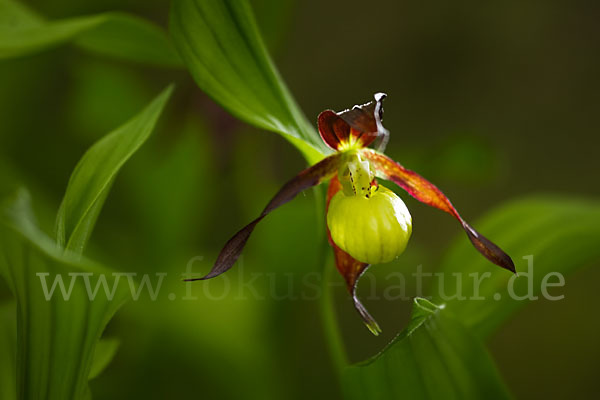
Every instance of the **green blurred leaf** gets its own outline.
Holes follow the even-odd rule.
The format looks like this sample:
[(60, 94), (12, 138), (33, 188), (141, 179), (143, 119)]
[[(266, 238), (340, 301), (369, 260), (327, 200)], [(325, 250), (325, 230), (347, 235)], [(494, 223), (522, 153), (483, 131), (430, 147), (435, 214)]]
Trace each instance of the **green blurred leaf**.
[(172, 131), (168, 139), (174, 140), (171, 144), (157, 141), (148, 144), (152, 146), (145, 151), (128, 168), (121, 181), (131, 190), (129, 195), (135, 205), (132, 213), (138, 217), (142, 231), (139, 236), (146, 244), (147, 250), (144, 255), (139, 254), (135, 257), (145, 263), (151, 262), (157, 268), (164, 269), (166, 265), (173, 265), (175, 254), (185, 254), (187, 258), (191, 252), (205, 251), (198, 247), (199, 243), (205, 243), (215, 233), (211, 223), (216, 206), (210, 203), (217, 200), (222, 207), (224, 199), (206, 195), (205, 188), (213, 188), (216, 177), (215, 170), (215, 156), (209, 144), (209, 133), (196, 115), (183, 122), (181, 132)]
[(104, 21), (95, 28), (85, 32), (76, 40), (76, 44), (87, 50), (115, 58), (167, 67), (182, 67), (182, 61), (163, 30), (157, 26), (141, 18), (121, 13), (103, 14)]
[(13, 302), (0, 305), (0, 395), (0, 399), (9, 400), (17, 399), (16, 390), (16, 348), (17, 344), (16, 333), (16, 306)]
[[(95, 140), (128, 120), (142, 109), (155, 94), (155, 89), (148, 86), (147, 82), (137, 69), (125, 68), (121, 65), (105, 60), (98, 59), (94, 60), (85, 60), (77, 65), (70, 74), (70, 86), (66, 97), (65, 112), (69, 131), (73, 133), (77, 139), (88, 140)], [(114, 107), (117, 102), (119, 107)]]
[(22, 2), (14, 0), (0, 0), (0, 29), (4, 30), (17, 29), (35, 28), (43, 23), (43, 19), (24, 4)]
[(47, 48), (59, 45), (72, 39), (84, 31), (92, 29), (101, 24), (105, 17), (101, 16), (89, 16), (45, 23), (41, 17), (30, 11), (22, 4), (12, 0), (0, 0), (0, 12), (3, 16), (0, 20), (0, 59), (17, 57), (38, 52)]
[(268, 0), (253, 0), (252, 3), (256, 18), (267, 47), (273, 55), (284, 49), (289, 39), (289, 34), (293, 27), (293, 19), (296, 15), (295, 11), (297, 5), (295, 0), (280, 0), (276, 1)]
[[(17, 390), (20, 399), (80, 399), (88, 394), (87, 382), (90, 375), (96, 344), (107, 323), (129, 294), (129, 287), (109, 270), (86, 260), (80, 260), (73, 253), (60, 251), (52, 240), (38, 229), (32, 215), (29, 195), (22, 191), (2, 209), (0, 223), (0, 273), (7, 281), (17, 301)], [(98, 289), (94, 298), (90, 299), (87, 286)], [(55, 279), (62, 279), (63, 286)]]
[(0, 59), (17, 57), (31, 54), (72, 41), (85, 49), (113, 57), (139, 62), (169, 67), (181, 67), (181, 61), (163, 30), (154, 24), (137, 17), (121, 13), (107, 13), (89, 16), (85, 16), (53, 21), (47, 21), (19, 2), (12, 0), (0, 0)]
[(486, 142), (484, 137), (455, 134), (450, 134), (440, 142), (437, 149), (431, 149), (431, 145), (426, 147), (425, 154), (429, 155), (425, 170), (418, 170), (426, 176), (433, 176), (441, 181), (450, 181), (460, 182), (471, 185), (485, 185), (497, 180), (502, 165), (498, 149)]
[(199, 87), (221, 105), (238, 118), (255, 126), (281, 134), (302, 152), (309, 162), (313, 163), (320, 160), (326, 152), (325, 147), (311, 124), (305, 118), (283, 82), (270, 58), (256, 25), (250, 6), (246, 0), (227, 0), (215, 2), (196, 0), (174, 0), (172, 4), (170, 16), (170, 30), (174, 43)]
[[(468, 299), (434, 300), (445, 302), (448, 309), (479, 336), (484, 337), (491, 333), (529, 301), (515, 299), (509, 295), (509, 280), (514, 280), (513, 292), (519, 296), (524, 296), (531, 284), (531, 295), (539, 296), (543, 279), (548, 273), (556, 272), (565, 275), (580, 267), (588, 265), (600, 258), (600, 247), (598, 243), (600, 236), (600, 202), (568, 198), (534, 197), (512, 202), (494, 211), (477, 224), (478, 229), (505, 249), (514, 259), (519, 277), (495, 269), (471, 247), (469, 242), (462, 239), (454, 245), (442, 265), (440, 272), (449, 277), (454, 273), (462, 273), (463, 281), (460, 294)], [(441, 292), (447, 299), (459, 293), (454, 278), (446, 278), (444, 283), (436, 279), (433, 294), (439, 297)], [(467, 274), (476, 274), (481, 280), (478, 293), (474, 292), (473, 278)], [(527, 271), (529, 261), (527, 257), (533, 255), (533, 261), (529, 276)], [(553, 278), (550, 282), (555, 283), (558, 278)], [(473, 296), (478, 296), (480, 300), (473, 300)]]
[(345, 399), (391, 399), (395, 398), (418, 399), (505, 399), (510, 397), (499, 376), (490, 357), (482, 343), (444, 309), (424, 299), (417, 298), (414, 303), (411, 321), (406, 329), (381, 353), (366, 362), (348, 367), (342, 373)]
[(89, 378), (90, 380), (96, 377), (107, 367), (114, 357), (118, 349), (120, 344), (119, 340), (115, 339), (101, 339), (97, 344), (95, 350), (92, 364), (90, 369)]
[(57, 216), (56, 230), (58, 244), (68, 250), (81, 254), (90, 235), (97, 218), (112, 184), (120, 168), (146, 140), (152, 131), (172, 91), (172, 86), (169, 86), (142, 111), (128, 122), (106, 136), (96, 143), (86, 152), (73, 171), (64, 197)]

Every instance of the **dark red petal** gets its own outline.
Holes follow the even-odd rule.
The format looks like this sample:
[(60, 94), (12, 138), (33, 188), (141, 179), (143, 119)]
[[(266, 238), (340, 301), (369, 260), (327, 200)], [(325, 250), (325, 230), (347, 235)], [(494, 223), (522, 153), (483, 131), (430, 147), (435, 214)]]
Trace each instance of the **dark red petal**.
[(470, 240), (477, 250), (493, 263), (514, 273), (516, 269), (511, 258), (497, 246), (475, 230), (466, 222), (462, 218), (446, 196), (434, 185), (418, 174), (405, 168), (401, 165), (383, 154), (370, 149), (363, 149), (362, 154), (373, 163), (373, 165), (381, 178), (395, 182), (412, 196), (419, 201), (442, 210), (455, 217), (462, 225)]
[[(338, 247), (333, 241), (328, 228), (327, 229), (329, 242), (333, 248), (335, 257), (336, 267), (340, 273), (344, 278), (346, 282), (347, 288), (352, 297), (355, 309), (357, 310), (367, 327), (374, 335), (378, 335), (381, 331), (380, 327), (374, 319), (368, 312), (357, 297), (356, 293), (357, 283), (360, 277), (370, 265), (360, 262)], [(337, 176), (331, 180), (328, 191), (327, 198), (327, 209), (328, 209), (331, 198), (342, 188)]]
[(250, 235), (258, 223), (273, 210), (293, 199), (297, 194), (306, 189), (319, 184), (335, 176), (341, 158), (341, 154), (335, 154), (324, 159), (318, 163), (304, 170), (291, 180), (284, 185), (268, 204), (258, 217), (235, 234), (225, 245), (221, 251), (211, 271), (205, 276), (201, 278), (186, 279), (186, 281), (204, 280), (215, 277), (225, 272), (231, 268), (240, 255)]
[(348, 125), (342, 120), (338, 116), (333, 110), (325, 110), (318, 115), (318, 126), (320, 135), (324, 142), (332, 149), (337, 150), (340, 144), (340, 139), (336, 133), (337, 130), (341, 137), (347, 137), (350, 129)]
[(386, 146), (389, 133), (383, 126), (381, 121), (383, 113), (382, 101), (387, 96), (381, 92), (374, 95), (375, 100), (363, 105), (356, 105), (352, 109), (339, 112), (335, 112), (331, 110), (323, 111), (318, 118), (318, 126), (320, 135), (326, 144), (333, 149), (338, 150), (341, 144), (349, 142), (352, 137), (352, 141), (358, 141), (361, 146), (368, 146), (377, 138), (381, 139), (378, 149)]

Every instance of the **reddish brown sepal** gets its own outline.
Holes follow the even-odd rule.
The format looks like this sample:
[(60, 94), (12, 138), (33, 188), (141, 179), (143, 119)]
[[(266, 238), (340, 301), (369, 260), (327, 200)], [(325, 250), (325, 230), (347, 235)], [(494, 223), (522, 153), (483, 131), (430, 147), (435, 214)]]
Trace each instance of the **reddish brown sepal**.
[(231, 268), (240, 255), (250, 235), (258, 223), (273, 210), (293, 199), (297, 194), (306, 189), (328, 180), (336, 174), (341, 158), (341, 154), (334, 154), (324, 159), (318, 163), (304, 170), (291, 180), (287, 182), (271, 200), (262, 212), (258, 217), (235, 234), (225, 245), (221, 251), (212, 269), (206, 276), (199, 278), (186, 279), (186, 281), (204, 280), (215, 277), (225, 272)]
[(339, 150), (344, 143), (357, 142), (360, 147), (365, 147), (371, 144), (375, 139), (380, 138), (381, 141), (378, 147), (380, 149), (386, 145), (389, 133), (383, 126), (381, 121), (383, 113), (382, 101), (387, 96), (381, 92), (374, 95), (375, 100), (362, 105), (356, 105), (352, 109), (339, 112), (335, 112), (331, 110), (323, 111), (318, 118), (318, 126), (319, 132), (324, 142), (330, 147), (335, 150)]
[(401, 165), (383, 154), (370, 149), (362, 149), (362, 154), (373, 163), (379, 177), (392, 181), (404, 189), (413, 197), (421, 202), (444, 211), (455, 217), (460, 222), (472, 243), (477, 250), (493, 263), (514, 273), (516, 272), (514, 264), (511, 258), (496, 245), (480, 234), (465, 221), (462, 218), (446, 196), (434, 185), (418, 174), (405, 168)]
[[(345, 280), (347, 288), (352, 298), (354, 306), (360, 315), (368, 329), (375, 335), (378, 335), (381, 331), (380, 327), (359, 300), (356, 294), (357, 284), (360, 277), (370, 265), (360, 262), (338, 247), (332, 240), (328, 227), (327, 232), (329, 242), (333, 248), (334, 252), (336, 267)], [(336, 175), (330, 182), (327, 195), (326, 209), (328, 209), (331, 198), (341, 189), (341, 185)]]

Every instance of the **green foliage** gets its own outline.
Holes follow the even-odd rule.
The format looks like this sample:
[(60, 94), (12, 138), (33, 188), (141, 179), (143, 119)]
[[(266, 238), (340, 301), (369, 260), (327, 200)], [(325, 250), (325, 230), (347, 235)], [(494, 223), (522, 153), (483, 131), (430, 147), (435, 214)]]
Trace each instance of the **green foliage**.
[(84, 49), (98, 54), (120, 59), (164, 67), (181, 68), (182, 64), (181, 60), (163, 29), (141, 18), (121, 13), (110, 13), (101, 15), (102, 22), (93, 29), (84, 32), (75, 40), (75, 44)]
[(121, 13), (107, 13), (98, 15), (78, 17), (53, 21), (47, 21), (16, 0), (0, 0), (0, 59), (18, 57), (36, 53), (69, 42), (73, 42), (83, 48), (94, 52), (116, 58), (168, 67), (177, 67), (181, 65), (180, 60), (163, 31), (155, 25), (140, 18)]
[(77, 254), (82, 253), (111, 186), (120, 168), (146, 140), (152, 131), (161, 112), (172, 91), (172, 87), (168, 87), (149, 105), (140, 113), (128, 122), (103, 138), (91, 147), (84, 155), (74, 170), (58, 213), (56, 227), (58, 245)]
[[(127, 286), (111, 275), (112, 271), (86, 260), (79, 261), (72, 253), (60, 251), (52, 240), (37, 228), (31, 212), (28, 193), (21, 191), (4, 210), (0, 235), (2, 239), (0, 271), (8, 283), (18, 303), (17, 322), (18, 345), (17, 350), (17, 391), (20, 399), (80, 399), (88, 392), (87, 383), (93, 361), (95, 346), (105, 326), (117, 309), (123, 304), (129, 293)], [(88, 298), (84, 276), (89, 276), (88, 286), (96, 289), (101, 275), (105, 277), (109, 290), (114, 292), (110, 298), (99, 290), (93, 301)], [(52, 296), (46, 297), (50, 292), (57, 276), (62, 278), (67, 297), (63, 297), (58, 283)], [(94, 369), (96, 373), (107, 362), (102, 362)], [(44, 293), (42, 281), (46, 284), (49, 293)], [(109, 356), (102, 354), (105, 360)], [(76, 279), (73, 274), (80, 274)]]
[(307, 121), (293, 99), (272, 62), (257, 28), (250, 6), (246, 0), (228, 0), (216, 2), (176, 0), (172, 2), (170, 21), (170, 30), (174, 42), (190, 72), (201, 89), (239, 119), (258, 127), (281, 134), (302, 152), (309, 163), (313, 163), (324, 157), (326, 150), (312, 124)]
[(392, 341), (384, 351), (366, 362), (346, 368), (343, 372), (344, 393), (347, 399), (385, 399), (398, 398), (421, 399), (504, 399), (511, 398), (502, 383), (491, 359), (481, 341), (456, 320), (443, 308), (421, 298), (415, 298), (412, 317), (408, 327)]
[(173, 89), (169, 87), (134, 118), (93, 145), (84, 155), (73, 172), (57, 217), (57, 242), (46, 236), (37, 226), (32, 213), (28, 194), (22, 190), (4, 208), (1, 220), (0, 273), (6, 280), (17, 301), (18, 306), (17, 391), (21, 399), (78, 399), (89, 396), (88, 380), (98, 375), (115, 354), (118, 344), (115, 340), (97, 342), (107, 323), (128, 296), (133, 285), (131, 280), (122, 280), (110, 270), (80, 257), (118, 171), (131, 155), (147, 140)]
[[(405, 396), (409, 398), (504, 398), (509, 397), (501, 384), (481, 341), (529, 301), (519, 300), (510, 295), (509, 290), (518, 296), (525, 296), (529, 290), (532, 296), (539, 296), (544, 278), (548, 273), (568, 274), (600, 257), (597, 239), (600, 235), (600, 203), (566, 198), (535, 197), (512, 202), (493, 211), (476, 226), (494, 238), (513, 255), (527, 257), (516, 264), (520, 276), (512, 276), (503, 271), (491, 270), (488, 262), (475, 252), (466, 240), (458, 240), (446, 258), (440, 271), (445, 277), (445, 281), (436, 280), (432, 291), (435, 303), (443, 305), (443, 310), (421, 299), (415, 302), (411, 323), (383, 352), (371, 360), (351, 367), (343, 372), (346, 398), (387, 398)], [(454, 274), (462, 276), (461, 285), (448, 281)], [(478, 277), (481, 283), (476, 293), (472, 282), (473, 277)], [(530, 259), (535, 267), (528, 271)], [(514, 286), (508, 283), (514, 279)]]
[[(513, 202), (491, 213), (478, 226), (505, 246), (511, 254), (526, 256), (535, 254), (535, 268), (528, 272), (526, 262), (517, 263), (517, 268), (521, 276), (512, 278), (503, 271), (490, 271), (489, 264), (476, 253), (466, 241), (458, 241), (444, 262), (441, 272), (448, 278), (459, 272), (463, 278), (475, 273), (477, 277), (486, 276), (475, 293), (473, 285), (454, 285), (437, 281), (433, 294), (443, 293), (444, 300), (439, 295), (435, 302), (444, 305), (441, 309), (424, 300), (416, 300), (411, 323), (381, 354), (366, 362), (350, 367), (343, 372), (346, 398), (385, 398), (405, 396), (412, 398), (504, 398), (509, 397), (501, 384), (481, 341), (527, 302), (509, 296), (509, 280), (514, 280), (513, 293), (523, 297), (531, 284), (531, 295), (538, 296), (544, 277), (549, 271), (566, 274), (600, 257), (597, 240), (600, 235), (600, 205), (594, 202), (570, 199), (541, 198), (537, 197)], [(460, 292), (453, 292), (446, 287), (460, 288)]]
[(16, 305), (12, 302), (0, 304), (0, 386), (0, 398), (9, 400), (16, 399), (16, 347), (17, 343), (16, 334)]
[(119, 347), (120, 343), (117, 339), (111, 339), (102, 339), (98, 342), (96, 346), (92, 363), (89, 374), (88, 379), (93, 379), (96, 377), (107, 367), (114, 357)]
[[(516, 299), (508, 293), (510, 280), (514, 280), (513, 292), (520, 297), (527, 295), (530, 285), (532, 296), (539, 296), (543, 280), (548, 273), (556, 272), (565, 275), (600, 258), (600, 248), (597, 241), (600, 236), (600, 206), (598, 202), (573, 198), (533, 197), (509, 203), (493, 211), (477, 224), (481, 231), (493, 238), (514, 257), (519, 277), (512, 277), (500, 271), (490, 271), (488, 263), (469, 247), (469, 243), (463, 240), (457, 241), (444, 261), (440, 272), (446, 275), (446, 280), (451, 280), (452, 273), (461, 272), (465, 282), (472, 283), (471, 279), (465, 279), (469, 274), (488, 275), (480, 281), (478, 293), (474, 293), (474, 284), (462, 284), (461, 293), (452, 290), (457, 286), (447, 282), (440, 288), (440, 281), (434, 281), (438, 286), (433, 289), (433, 294), (444, 293), (445, 297), (454, 299), (445, 301), (447, 307), (462, 323), (481, 337), (489, 335), (529, 301)], [(532, 271), (528, 272), (528, 265), (532, 261)], [(458, 299), (455, 295), (461, 295), (467, 299)], [(556, 283), (557, 279), (553, 277), (549, 282)], [(480, 300), (468, 300), (479, 296)], [(445, 300), (436, 299), (439, 303)]]
[[(109, 320), (128, 297), (134, 282), (113, 275), (114, 271), (83, 257), (83, 252), (118, 172), (149, 137), (173, 90), (168, 87), (131, 120), (95, 143), (81, 158), (70, 178), (56, 218), (56, 239), (45, 234), (34, 219), (28, 193), (22, 190), (2, 208), (0, 219), (0, 273), (17, 301), (0, 305), (0, 399), (78, 399), (91, 397), (88, 381), (98, 376), (119, 349), (119, 340), (100, 338)], [(515, 258), (519, 278), (491, 266), (462, 235), (442, 263), (443, 282), (434, 278), (433, 301), (416, 298), (410, 323), (380, 354), (364, 362), (348, 366), (332, 307), (322, 312), (346, 399), (433, 398), (482, 398), (505, 399), (510, 397), (485, 347), (484, 340), (529, 301), (510, 298), (509, 287), (519, 296), (529, 291), (539, 297), (546, 274), (556, 272), (565, 275), (600, 258), (600, 206), (599, 202), (546, 196), (516, 201), (496, 209), (475, 226)], [(311, 164), (329, 152), (288, 91), (268, 53), (247, 0), (173, 0), (170, 11), (170, 30), (174, 46), (161, 28), (137, 17), (117, 12), (47, 21), (15, 0), (0, 0), (0, 60), (27, 56), (68, 43), (108, 57), (165, 67), (187, 67), (199, 88), (240, 120), (281, 135), (298, 149)], [(135, 310), (135, 324), (151, 320), (154, 340), (136, 350), (145, 368), (154, 363), (154, 352), (180, 350), (208, 371), (209, 380), (227, 385), (231, 375), (240, 375), (229, 390), (236, 398), (246, 393), (249, 386), (270, 395), (289, 390), (285, 380), (263, 378), (279, 374), (278, 351), (290, 345), (284, 333), (297, 334), (303, 341), (313, 327), (296, 326), (296, 315), (289, 317), (289, 304), (278, 303), (274, 325), (270, 327), (265, 302), (228, 299), (218, 303), (163, 303)], [(208, 243), (229, 215), (210, 215), (207, 204), (224, 202), (225, 197), (240, 199), (239, 213), (252, 212), (256, 198), (246, 199), (245, 194), (273, 188), (269, 182), (247, 182), (244, 176), (232, 185), (221, 185), (212, 164), (221, 159), (206, 146), (207, 139), (197, 137), (207, 129), (196, 114), (183, 129), (186, 133), (130, 170), (128, 199), (133, 199), (145, 236), (154, 248), (135, 249), (135, 257), (164, 266), (183, 265), (198, 242), (198, 230)], [(308, 240), (299, 246), (297, 236), (287, 240), (272, 232), (262, 241), (263, 251), (277, 261), (290, 257), (286, 269), (308, 270), (303, 246), (319, 247)], [(485, 181), (494, 170), (472, 171), (481, 161), (482, 149), (469, 142), (430, 164), (458, 167), (450, 176), (474, 174), (469, 181)], [(241, 145), (232, 168), (244, 172), (263, 148)], [(11, 160), (1, 160), (0, 182), (18, 180)], [(205, 361), (204, 348), (188, 349), (188, 343), (207, 344), (221, 364)], [(229, 280), (208, 282), (201, 288), (225, 292), (232, 285)], [(295, 208), (295, 229), (313, 214)], [(168, 284), (174, 295), (192, 288), (177, 281)], [(104, 117), (103, 98), (89, 107), (96, 116)], [(66, 286), (54, 286), (54, 295), (48, 299), (42, 287), (51, 288), (59, 275)], [(167, 336), (186, 340), (168, 340), (164, 350), (152, 347)], [(472, 284), (471, 274), (482, 278), (477, 293)], [(462, 274), (462, 285), (458, 287), (451, 280), (454, 273)], [(322, 211), (314, 224), (323, 236)], [(235, 285), (246, 291), (244, 279), (233, 277)], [(332, 298), (330, 288), (325, 285), (324, 304)], [(285, 28), (285, 21), (277, 20), (273, 30)], [(265, 292), (277, 284), (258, 283)], [(103, 87), (108, 92), (120, 83), (109, 77), (113, 86)], [(92, 301), (88, 296), (90, 287), (98, 293)], [(201, 249), (209, 260), (213, 249)], [(272, 343), (271, 330), (281, 343)], [(63, 298), (63, 288), (70, 293), (68, 301)], [(238, 329), (228, 329), (234, 319)], [(281, 328), (286, 317), (290, 327)], [(277, 4), (284, 11), (290, 4)], [(204, 226), (194, 231), (196, 221)], [(530, 259), (535, 269), (528, 273)], [(227, 179), (235, 181), (235, 170)], [(129, 334), (137, 340), (138, 330)], [(141, 261), (135, 268), (147, 268)], [(473, 159), (460, 168), (466, 158)]]

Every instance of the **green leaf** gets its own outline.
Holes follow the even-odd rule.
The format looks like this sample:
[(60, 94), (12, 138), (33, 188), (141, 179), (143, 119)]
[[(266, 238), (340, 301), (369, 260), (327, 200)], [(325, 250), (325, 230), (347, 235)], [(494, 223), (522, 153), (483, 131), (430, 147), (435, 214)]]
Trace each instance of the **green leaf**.
[(0, 59), (17, 57), (32, 54), (73, 41), (82, 48), (113, 57), (144, 63), (168, 67), (181, 67), (181, 61), (163, 30), (157, 26), (140, 18), (121, 13), (109, 13), (71, 18), (53, 21), (46, 21), (24, 5), (14, 0), (0, 0)]
[(17, 344), (16, 333), (16, 306), (13, 302), (0, 305), (0, 372), (0, 399), (9, 400), (13, 400), (17, 398), (16, 389), (16, 348)]
[(256, 25), (250, 6), (246, 0), (203, 1), (199, 0), (174, 0), (172, 4), (170, 16), (170, 31), (174, 42), (191, 74), (200, 88), (236, 117), (252, 125), (281, 134), (301, 151), (307, 160), (312, 163), (319, 161), (327, 152), (323, 143), (313, 127), (303, 115), (283, 82), (270, 58)]
[(408, 327), (393, 340), (384, 351), (366, 362), (348, 367), (343, 371), (342, 378), (345, 398), (350, 399), (477, 399), (506, 399), (510, 397), (499, 376), (490, 357), (482, 343), (444, 309), (424, 299), (418, 298), (414, 302), (412, 319)]
[(141, 18), (121, 13), (103, 14), (104, 21), (94, 28), (82, 33), (75, 41), (77, 45), (85, 49), (105, 56), (159, 66), (178, 68), (182, 67), (182, 61), (163, 29)]
[(56, 230), (58, 245), (78, 254), (82, 253), (111, 186), (118, 172), (123, 165), (146, 140), (152, 131), (172, 91), (172, 86), (169, 86), (143, 110), (131, 120), (97, 142), (86, 152), (73, 171), (64, 197), (57, 216)]
[[(520, 300), (511, 295), (509, 281), (513, 281), (513, 293), (523, 298), (529, 291), (534, 296), (540, 296), (543, 279), (548, 279), (552, 283), (559, 283), (557, 275), (545, 278), (547, 274), (559, 272), (562, 276), (600, 259), (600, 247), (597, 242), (600, 237), (600, 201), (553, 197), (533, 197), (512, 202), (492, 212), (475, 226), (491, 238), (511, 255), (517, 267), (518, 277), (493, 268), (488, 262), (470, 248), (468, 241), (462, 240), (454, 245), (443, 263), (440, 271), (445, 277), (444, 281), (434, 280), (433, 294), (438, 297), (436, 301), (444, 301), (451, 312), (480, 337), (488, 336), (505, 321), (531, 300)], [(463, 283), (459, 293), (452, 273), (460, 273)], [(560, 295), (561, 288), (547, 288), (551, 297)], [(468, 274), (474, 274), (482, 281), (476, 294), (473, 276)], [(449, 298), (461, 293), (467, 299)], [(442, 300), (440, 293), (447, 299)]]
[(103, 22), (104, 17), (98, 16), (81, 17), (45, 23), (41, 17), (30, 11), (24, 5), (12, 0), (0, 0), (0, 42), (0, 59), (17, 57), (38, 52), (47, 48), (62, 44), (74, 38), (81, 33), (94, 28)]
[(88, 379), (93, 379), (99, 375), (110, 363), (114, 357), (119, 347), (120, 343), (117, 339), (102, 339), (97, 343)]
[[(53, 240), (39, 230), (33, 218), (27, 193), (21, 190), (15, 198), (4, 207), (0, 219), (0, 274), (5, 278), (17, 301), (17, 390), (19, 399), (81, 399), (89, 393), (87, 382), (91, 373), (96, 344), (108, 321), (129, 295), (129, 287), (124, 279), (114, 276), (110, 270), (57, 248)], [(101, 279), (105, 279), (106, 285), (102, 287)], [(94, 288), (99, 288), (92, 299)], [(62, 279), (63, 286), (55, 279)]]
[(24, 4), (15, 0), (0, 0), (0, 28), (4, 34), (4, 30), (33, 28), (37, 27), (43, 23), (43, 19)]

